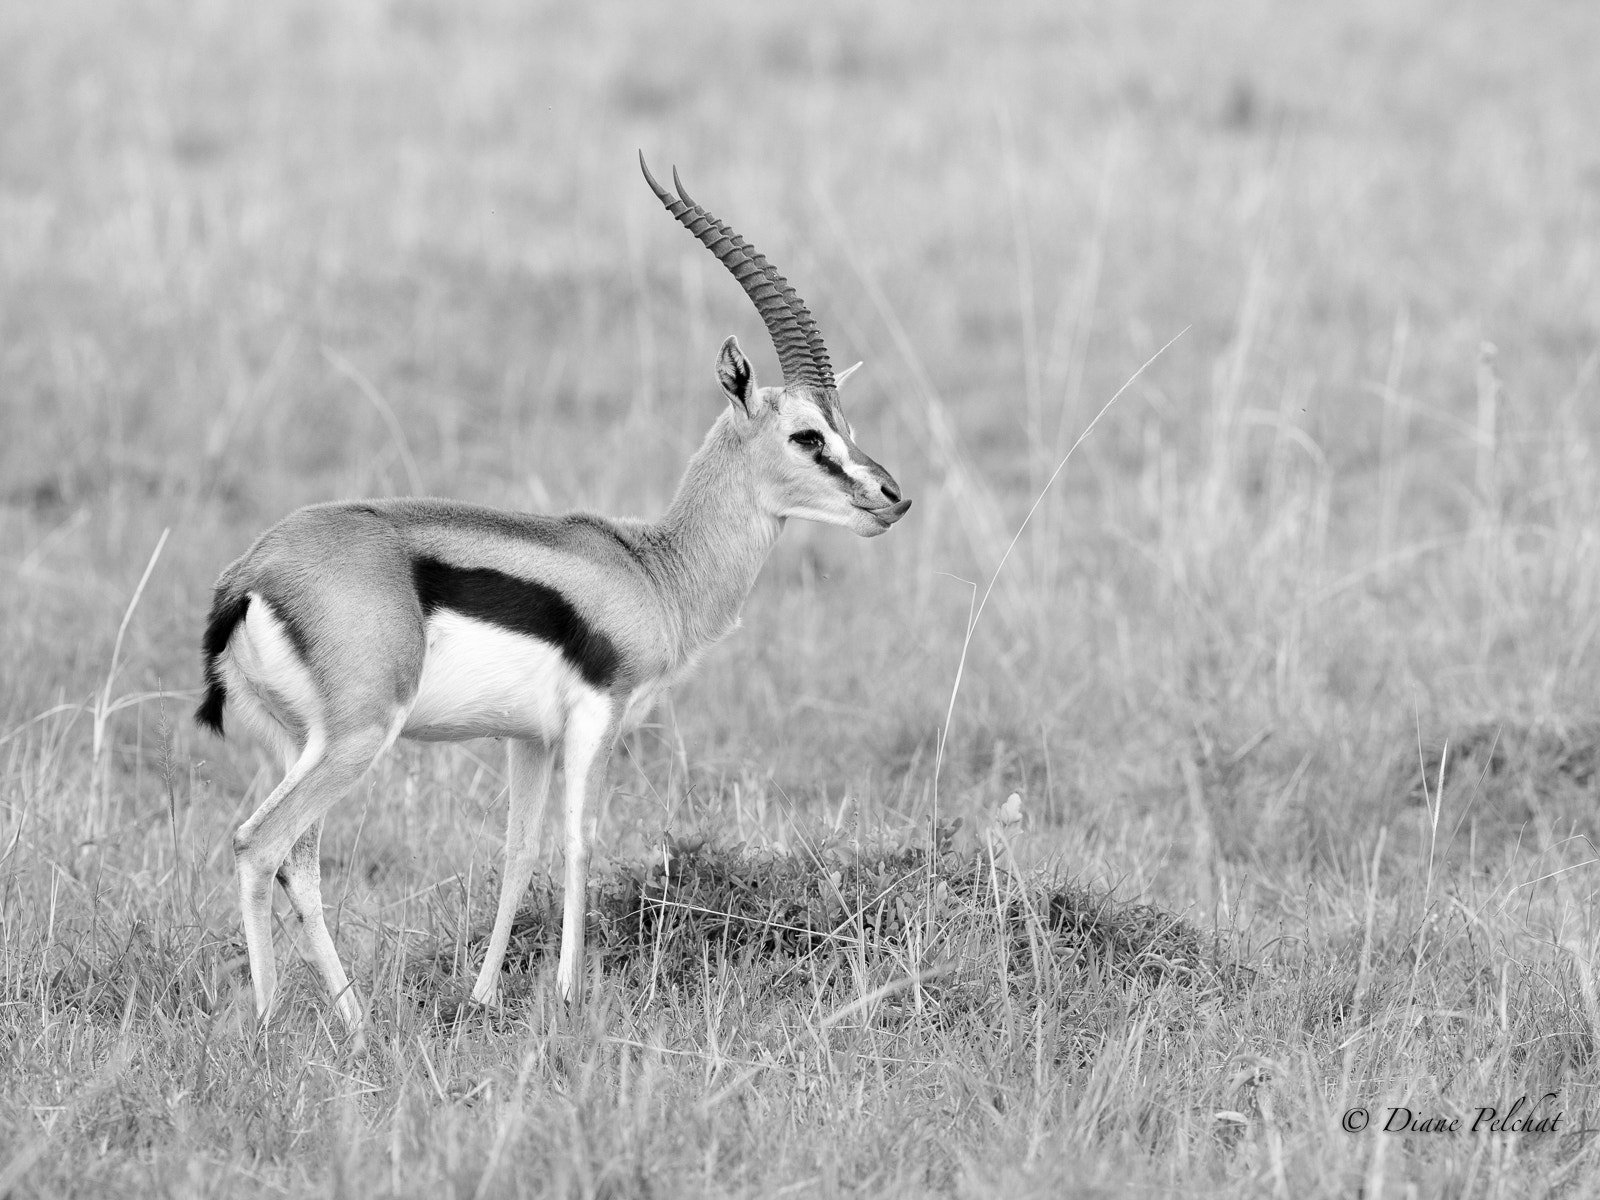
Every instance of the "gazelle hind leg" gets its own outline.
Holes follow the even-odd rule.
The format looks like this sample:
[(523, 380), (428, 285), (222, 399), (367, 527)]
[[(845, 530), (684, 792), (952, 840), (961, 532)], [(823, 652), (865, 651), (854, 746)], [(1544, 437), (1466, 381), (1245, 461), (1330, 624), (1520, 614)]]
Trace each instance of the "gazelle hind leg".
[[(272, 939), (272, 886), (275, 878), (281, 878), (303, 926), (307, 925), (315, 948), (312, 955), (328, 980), (323, 954), (338, 963), (320, 913), (320, 885), (311, 890), (306, 878), (321, 880), (313, 837), (310, 854), (291, 866), (291, 852), (368, 768), (386, 740), (386, 729), (377, 726), (329, 737), (319, 728), (313, 729), (301, 755), (282, 782), (235, 834), (234, 847), (239, 877), (242, 913), (258, 1019), (270, 1017), (276, 988), (276, 972)], [(359, 1021), (359, 1007), (350, 1001)]]
[(363, 1015), (325, 922), (320, 885), (320, 841), (324, 819), (320, 815), (295, 842), (277, 875), (284, 888), (300, 929), (301, 954), (314, 965), (333, 999), (339, 1016), (361, 1043)]
[[(277, 875), (299, 924), (301, 953), (317, 970), (335, 1003), (335, 1009), (354, 1036), (353, 1047), (360, 1052), (365, 1046), (363, 1013), (326, 925), (321, 895), (320, 846), (324, 817), (319, 813), (307, 829), (296, 839)], [(389, 749), (397, 738), (404, 719), (404, 709), (397, 711), (369, 766)]]
[(565, 833), (566, 855), (561, 949), (557, 980), (561, 996), (572, 1005), (581, 1004), (582, 996), (587, 880), (590, 850), (589, 803), (603, 786), (611, 748), (616, 735), (622, 704), (604, 693), (591, 693), (575, 703), (568, 715), (563, 748), (565, 780)]
[(472, 990), (472, 1001), (485, 1005), (498, 1005), (500, 998), (500, 974), (516, 910), (526, 890), (538, 858), (540, 835), (555, 757), (553, 747), (536, 740), (512, 740), (508, 746), (509, 790), (505, 858), (496, 918), (481, 970)]
[(283, 779), (256, 811), (234, 835), (234, 848), (240, 891), (241, 921), (245, 937), (257, 1017), (263, 1021), (269, 1016), (276, 987), (276, 971), (272, 938), (272, 898), (276, 864), (264, 861), (264, 857), (255, 851), (255, 843), (246, 831), (260, 823), (264, 814), (281, 809), (287, 799), (320, 761), (325, 749), (324, 738), (317, 732), (286, 772)]

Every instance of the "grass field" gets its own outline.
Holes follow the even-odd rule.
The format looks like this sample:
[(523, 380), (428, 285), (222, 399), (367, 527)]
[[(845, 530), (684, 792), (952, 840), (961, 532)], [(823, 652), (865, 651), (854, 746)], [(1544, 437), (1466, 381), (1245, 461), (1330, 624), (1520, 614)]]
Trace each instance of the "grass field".
[[(0, 1196), (1542, 1196), (1600, 1189), (1597, 794), (1600, 789), (1600, 19), (1583, 3), (1113, 4), (652, 5), (388, 2), (9, 3), (0, 8)], [(894, 472), (916, 507), (882, 540), (791, 525), (733, 635), (615, 757), (601, 822), (590, 1005), (563, 1012), (543, 931), (550, 883), (536, 882), (500, 1016), (461, 1008), (493, 904), (505, 786), (498, 746), (400, 747), (329, 820), (323, 863), (331, 927), (374, 1020), (375, 1051), (357, 1059), (283, 935), (284, 1009), (264, 1033), (252, 1019), (229, 837), (277, 775), (252, 747), (195, 730), (199, 634), (215, 573), (292, 506), (340, 496), (430, 493), (517, 508), (656, 514), (721, 402), (710, 365), (731, 331), (774, 383), (777, 363), (738, 287), (662, 213), (637, 174), (639, 147), (764, 250), (806, 296), (840, 365), (867, 360), (844, 397), (863, 448)], [(1555, 1133), (1486, 1127), (1525, 1094)], [(1094, 414), (1132, 378), (1050, 488), (1045, 483)], [(1398, 1108), (1456, 1132), (1382, 1132)]]

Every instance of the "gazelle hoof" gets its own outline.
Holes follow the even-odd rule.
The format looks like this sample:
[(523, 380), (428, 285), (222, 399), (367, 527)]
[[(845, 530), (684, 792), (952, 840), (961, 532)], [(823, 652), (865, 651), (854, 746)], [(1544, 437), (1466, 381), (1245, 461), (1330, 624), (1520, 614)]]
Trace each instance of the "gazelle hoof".
[(472, 1004), (488, 1009), (499, 1010), (504, 1007), (503, 992), (498, 986), (487, 989), (481, 989), (475, 986), (470, 997)]

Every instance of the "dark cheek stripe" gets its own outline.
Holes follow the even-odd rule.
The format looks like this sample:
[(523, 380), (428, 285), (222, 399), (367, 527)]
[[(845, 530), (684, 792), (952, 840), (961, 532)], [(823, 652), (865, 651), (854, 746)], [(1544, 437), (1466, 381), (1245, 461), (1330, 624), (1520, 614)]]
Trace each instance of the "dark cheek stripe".
[(441, 608), (555, 645), (589, 685), (605, 689), (617, 678), (622, 660), (612, 640), (585, 620), (559, 591), (546, 585), (487, 568), (461, 568), (430, 557), (418, 557), (413, 563), (413, 580), (425, 616)]
[(819, 448), (814, 455), (814, 461), (828, 473), (840, 479), (847, 479), (848, 475), (844, 468), (828, 455), (825, 450)]

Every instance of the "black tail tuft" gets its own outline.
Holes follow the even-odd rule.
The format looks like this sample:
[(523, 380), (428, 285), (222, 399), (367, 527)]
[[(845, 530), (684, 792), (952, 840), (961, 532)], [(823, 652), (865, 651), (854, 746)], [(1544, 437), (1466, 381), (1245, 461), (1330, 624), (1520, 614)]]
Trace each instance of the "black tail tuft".
[(217, 666), (217, 660), (225, 650), (238, 623), (244, 618), (249, 602), (249, 594), (227, 595), (220, 587), (215, 596), (209, 620), (202, 641), (205, 694), (194, 715), (197, 722), (220, 736), (225, 735), (223, 714), (226, 698), (226, 689)]

